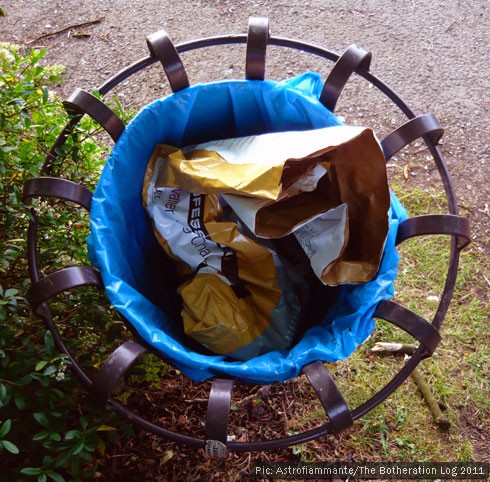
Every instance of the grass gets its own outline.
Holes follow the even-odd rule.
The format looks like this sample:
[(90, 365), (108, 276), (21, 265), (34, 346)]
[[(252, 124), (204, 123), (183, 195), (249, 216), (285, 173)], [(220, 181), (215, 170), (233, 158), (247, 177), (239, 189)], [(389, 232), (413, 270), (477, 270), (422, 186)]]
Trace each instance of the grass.
[[(489, 302), (486, 281), (489, 276), (490, 262), (474, 245), (461, 253), (460, 266), (453, 299), (442, 327), (442, 341), (433, 357), (419, 366), (436, 399), (447, 406), (446, 416), (452, 424), (448, 432), (437, 429), (427, 406), (412, 380), (408, 380), (386, 401), (355, 424), (354, 428), (339, 437), (343, 452), (362, 460), (453, 461), (488, 460), (488, 454), (484, 448), (484, 438), (490, 435), (490, 335), (488, 329)], [(430, 320), (435, 314), (442, 291), (449, 258), (449, 239), (441, 235), (408, 240), (400, 246), (401, 263), (396, 285), (396, 301)], [(332, 368), (336, 379), (351, 408), (359, 404), (391, 378), (401, 366), (402, 360), (398, 357), (374, 357), (368, 352), (376, 340), (414, 344), (414, 340), (389, 323), (378, 321), (376, 330), (369, 341), (346, 361)], [(398, 177), (393, 185), (395, 191), (405, 192), (403, 202), (411, 215), (444, 212), (446, 202), (442, 192), (412, 186), (407, 192), (407, 183)], [(321, 410), (314, 410), (309, 414), (318, 421), (323, 414)], [(322, 442), (313, 442), (317, 455)], [(303, 451), (308, 458), (311, 450), (307, 445)], [(304, 416), (298, 423), (305, 424)]]

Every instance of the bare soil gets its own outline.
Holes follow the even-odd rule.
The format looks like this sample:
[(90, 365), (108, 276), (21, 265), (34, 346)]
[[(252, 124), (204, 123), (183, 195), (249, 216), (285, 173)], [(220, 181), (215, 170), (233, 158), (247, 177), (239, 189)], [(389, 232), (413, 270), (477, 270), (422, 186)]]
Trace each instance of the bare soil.
[[(484, 0), (415, 0), (400, 2), (385, 0), (307, 0), (253, 0), (189, 0), (183, 1), (103, 0), (55, 1), (12, 0), (4, 7), (7, 16), (0, 18), (0, 40), (48, 48), (46, 63), (66, 65), (66, 80), (59, 88), (59, 93), (65, 98), (77, 87), (92, 89), (129, 64), (148, 55), (145, 36), (164, 28), (176, 43), (207, 36), (246, 32), (249, 16), (269, 16), (272, 35), (299, 39), (323, 46), (339, 54), (353, 42), (373, 52), (371, 71), (398, 92), (416, 113), (433, 113), (446, 130), (441, 146), (453, 181), (463, 214), (471, 220), (473, 239), (478, 249), (490, 255), (489, 119), (490, 103), (490, 81), (488, 75), (488, 46), (490, 27), (490, 5)], [(100, 475), (101, 480), (203, 480), (218, 480), (227, 468), (203, 460), (190, 449), (177, 449), (148, 434), (140, 434), (134, 439), (126, 439), (118, 446), (112, 447), (112, 471)], [(381, 138), (405, 120), (394, 107), (358, 77), (346, 87), (336, 111), (350, 122), (374, 126)], [(243, 46), (213, 48), (203, 53), (187, 53), (182, 55), (191, 83), (244, 76), (245, 50)], [(138, 109), (150, 101), (170, 92), (159, 65), (155, 65), (125, 82), (114, 91), (125, 107)], [(266, 78), (279, 79), (309, 70), (319, 71), (325, 78), (332, 64), (299, 52), (287, 52), (279, 48), (270, 48), (268, 52)], [(433, 166), (429, 166), (425, 153), (419, 155), (417, 146), (412, 146), (411, 155), (402, 154), (393, 159), (394, 168), (402, 169), (412, 182), (425, 188), (441, 183)], [(259, 428), (264, 416), (275, 434), (284, 423), (274, 403), (275, 392), (265, 396), (266, 405), (249, 403), (243, 409), (241, 424)], [(346, 460), (353, 454), (342, 453), (341, 444), (334, 443), (330, 457)], [(138, 473), (124, 472), (132, 456), (137, 456), (141, 462)], [(251, 459), (234, 456), (224, 464), (247, 467)], [(480, 437), (469, 420), (466, 427), (471, 437)], [(165, 470), (157, 467), (165, 457), (172, 460)], [(281, 461), (281, 452), (276, 452), (273, 461)], [(169, 410), (167, 423), (174, 424)], [(180, 400), (167, 400), (170, 405)], [(199, 402), (183, 402), (198, 406)], [(151, 410), (151, 404), (141, 409)]]

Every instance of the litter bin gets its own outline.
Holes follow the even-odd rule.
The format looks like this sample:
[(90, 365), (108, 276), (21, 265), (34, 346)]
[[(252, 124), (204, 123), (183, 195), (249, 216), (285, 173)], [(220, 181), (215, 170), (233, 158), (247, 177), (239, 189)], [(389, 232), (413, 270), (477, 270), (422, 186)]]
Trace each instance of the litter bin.
[[(457, 270), (459, 252), (469, 241), (468, 222), (458, 215), (456, 197), (438, 143), (443, 131), (435, 117), (429, 114), (416, 116), (399, 96), (369, 71), (371, 55), (354, 45), (339, 56), (323, 48), (299, 41), (270, 36), (267, 19), (251, 18), (247, 35), (211, 37), (174, 46), (165, 32), (159, 32), (147, 38), (150, 55), (119, 72), (98, 89), (103, 96), (130, 76), (160, 60), (174, 94), (151, 102), (126, 126), (105, 103), (80, 88), (66, 102), (67, 112), (75, 114), (61, 134), (47, 159), (41, 177), (26, 182), (23, 198), (50, 197), (74, 202), (90, 210), (91, 228), (89, 251), (93, 266), (70, 267), (44, 276), (40, 275), (37, 241), (38, 220), (34, 213), (28, 236), (29, 258), (32, 285), (29, 296), (33, 311), (45, 320), (54, 337), (58, 349), (70, 357), (74, 372), (98, 400), (140, 427), (175, 441), (205, 448), (209, 455), (224, 456), (227, 451), (265, 450), (304, 442), (331, 432), (340, 432), (391, 394), (421, 361), (432, 354), (440, 339), (439, 330), (451, 298)], [(185, 338), (178, 322), (181, 307), (171, 264), (156, 240), (141, 201), (141, 188), (147, 163), (156, 145), (162, 143), (181, 146), (215, 139), (296, 130), (305, 130), (342, 125), (334, 111), (343, 87), (354, 72), (385, 94), (409, 120), (380, 142), (386, 160), (419, 136), (426, 144), (439, 171), (448, 201), (449, 214), (411, 217), (392, 193), (389, 217), (389, 230), (379, 271), (371, 281), (360, 285), (346, 285), (340, 289), (335, 302), (318, 323), (308, 329), (291, 349), (271, 352), (243, 362), (200, 351)], [(149, 352), (157, 354), (197, 382), (212, 378), (204, 439), (171, 431), (139, 417), (117, 402), (110, 394), (119, 380), (140, 355)], [(235, 382), (270, 384), (291, 379), (303, 373), (309, 378), (330, 421), (314, 430), (278, 439), (253, 442), (227, 442), (227, 428), (232, 389)], [(111, 302), (128, 323), (135, 337), (116, 348), (95, 376), (90, 378), (70, 354), (50, 313), (49, 300), (60, 292), (82, 285), (94, 285), (105, 289)], [(350, 410), (324, 363), (346, 359), (374, 330), (374, 316), (391, 322), (414, 337), (421, 345), (395, 377), (375, 395), (355, 409)], [(408, 238), (429, 234), (446, 234), (452, 236), (451, 252), (446, 283), (436, 315), (431, 323), (391, 300), (398, 261), (396, 246)], [(94, 194), (82, 186), (57, 175), (53, 158), (83, 114), (91, 115), (116, 141)], [(179, 53), (214, 46), (246, 42), (246, 79), (208, 83), (190, 86)], [(309, 72), (283, 81), (264, 80), (267, 44), (302, 50), (335, 63), (324, 83), (318, 74)]]

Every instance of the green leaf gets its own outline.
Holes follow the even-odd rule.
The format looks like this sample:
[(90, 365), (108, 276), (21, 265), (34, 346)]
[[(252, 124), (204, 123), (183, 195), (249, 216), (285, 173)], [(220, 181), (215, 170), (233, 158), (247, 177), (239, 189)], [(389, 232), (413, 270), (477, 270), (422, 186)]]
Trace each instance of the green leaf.
[(14, 288), (11, 288), (6, 290), (4, 296), (5, 298), (9, 298), (14, 296), (18, 294), (19, 292), (19, 290)]
[(51, 432), (50, 435), (50, 439), (57, 442), (61, 441), (61, 435), (57, 432)]
[(45, 473), (41, 473), (43, 474), (40, 474), (38, 478), (38, 482), (46, 482), (47, 480), (47, 475)]
[(88, 426), (88, 421), (86, 417), (81, 417), (80, 420), (80, 424), (83, 430), (86, 430)]
[(59, 467), (65, 467), (68, 463), (72, 457), (72, 455), (71, 450), (68, 450), (63, 453), (59, 455), (56, 461), (56, 466)]
[(9, 432), (11, 428), (11, 420), (9, 419), (7, 419), (3, 424), (0, 429), (0, 438), (2, 438), (6, 436)]
[(49, 353), (51, 357), (55, 350), (53, 338), (51, 332), (48, 331), (45, 333), (44, 340), (48, 353)]
[(22, 469), (19, 471), (23, 474), (30, 475), (39, 475), (43, 472), (42, 471), (40, 468), (26, 467)]
[(42, 361), (41, 361), (36, 364), (35, 371), (39, 371), (43, 369), (48, 363), (48, 361), (44, 360)]
[(96, 431), (116, 431), (117, 429), (115, 427), (107, 425), (100, 425), (97, 429)]
[(37, 441), (44, 440), (48, 438), (49, 438), (51, 433), (48, 431), (41, 431), (43, 432), (39, 432), (33, 436), (32, 440)]
[(42, 99), (43, 103), (47, 103), (49, 96), (49, 92), (46, 86), (42, 86), (41, 88), (42, 92)]
[(46, 471), (46, 473), (48, 476), (56, 482), (65, 482), (65, 480), (63, 476), (62, 475), (51, 470)]
[(4, 384), (0, 384), (0, 400), (6, 400), (8, 395), (8, 390), (6, 385)]
[(84, 445), (84, 449), (88, 452), (94, 452), (95, 450), (95, 446), (93, 444), (85, 442)]
[(83, 441), (79, 441), (75, 446), (73, 450), (73, 455), (76, 455), (83, 451), (85, 447), (85, 445)]
[(81, 432), (77, 430), (69, 430), (65, 435), (65, 440), (72, 440), (76, 438), (80, 438), (81, 436)]
[(9, 441), (5, 440), (4, 440), (0, 442), (6, 450), (12, 453), (13, 454), (19, 454), (19, 449), (16, 445)]
[(19, 395), (17, 395), (14, 399), (15, 404), (18, 409), (20, 410), (24, 410), (26, 406), (26, 405), (25, 401), (23, 397)]
[(89, 453), (84, 450), (78, 454), (78, 456), (79, 460), (83, 460), (87, 462), (90, 462), (92, 459), (92, 455), (91, 457), (90, 453)]
[(57, 372), (57, 367), (51, 365), (47, 367), (43, 373), (43, 375), (48, 376), (53, 374)]
[[(52, 393), (56, 395), (60, 399), (64, 399), (65, 397), (65, 393), (62, 391), (56, 388), (54, 388), (53, 390), (52, 388)], [(66, 374), (65, 375), (66, 377)]]
[(49, 421), (45, 414), (41, 412), (38, 412), (33, 414), (34, 417), (39, 424), (45, 427), (48, 427), (49, 425)]

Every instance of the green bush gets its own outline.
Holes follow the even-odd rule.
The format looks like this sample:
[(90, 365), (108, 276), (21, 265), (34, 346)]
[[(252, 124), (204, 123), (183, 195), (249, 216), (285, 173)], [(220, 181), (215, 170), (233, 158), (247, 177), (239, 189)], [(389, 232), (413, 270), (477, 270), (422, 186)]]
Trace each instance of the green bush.
[[(51, 146), (68, 119), (60, 100), (49, 90), (62, 80), (62, 67), (41, 65), (45, 51), (24, 49), (10, 44), (0, 44), (0, 196), (1, 200), (0, 269), (0, 480), (56, 480), (77, 480), (92, 476), (97, 469), (97, 458), (103, 456), (107, 439), (115, 436), (114, 424), (120, 423), (118, 428), (128, 428), (117, 421), (109, 421), (107, 417), (87, 403), (77, 381), (68, 368), (69, 358), (56, 350), (51, 333), (47, 332), (42, 322), (33, 318), (25, 296), (29, 283), (26, 256), (27, 231), (31, 207), (43, 214), (40, 232), (42, 262), (54, 269), (76, 264), (86, 264), (85, 238), (88, 233), (88, 215), (81, 209), (65, 209), (58, 203), (35, 202), (28, 208), (22, 202), (21, 195), (24, 182), (39, 174)], [(53, 314), (62, 313), (57, 319), (61, 333), (74, 333), (75, 326), (82, 327), (70, 348), (85, 353), (90, 364), (97, 363), (101, 353), (121, 335), (120, 324), (100, 294), (89, 290), (78, 296), (68, 295), (58, 298), (53, 304)], [(98, 131), (90, 120), (83, 119), (65, 144), (56, 153), (62, 162), (54, 166), (57, 175), (81, 181), (94, 188), (107, 150), (95, 141)], [(104, 332), (98, 335), (88, 325), (95, 315)]]

